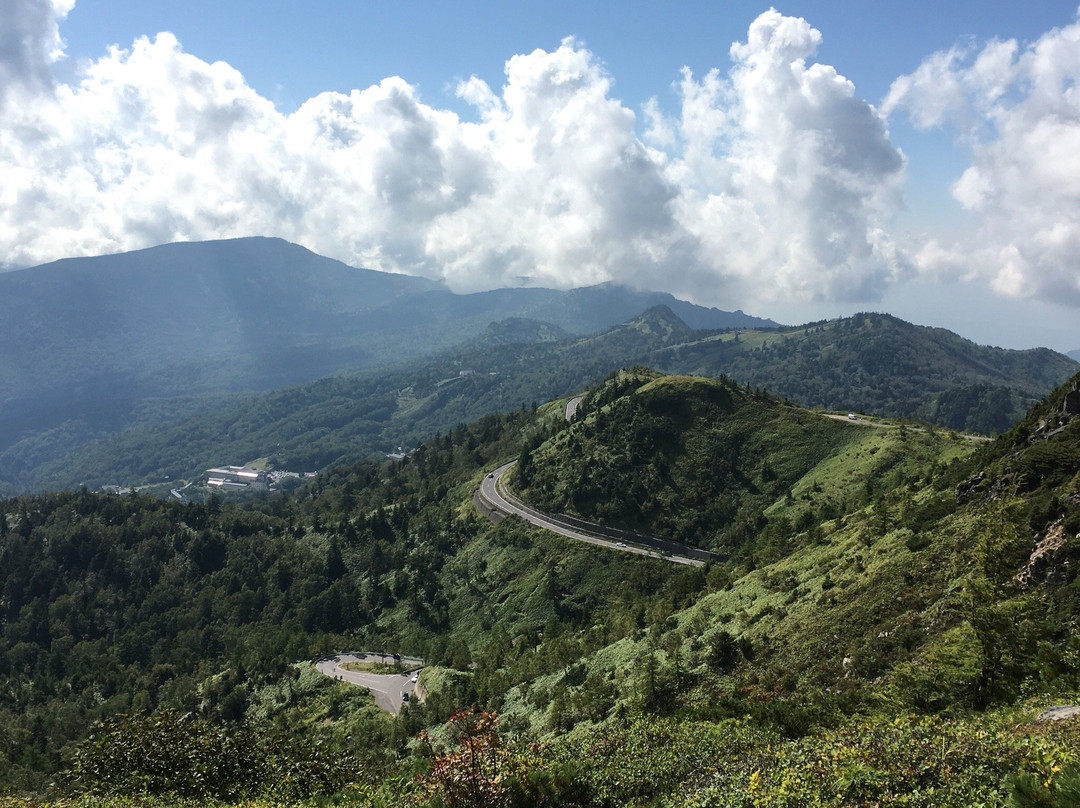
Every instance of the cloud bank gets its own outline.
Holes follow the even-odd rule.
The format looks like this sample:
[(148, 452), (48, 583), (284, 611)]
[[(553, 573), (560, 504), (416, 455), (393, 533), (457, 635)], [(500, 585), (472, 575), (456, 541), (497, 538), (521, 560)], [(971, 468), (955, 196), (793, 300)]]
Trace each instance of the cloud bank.
[(988, 281), (1002, 296), (1035, 298), (1080, 306), (1080, 22), (1049, 32), (1023, 48), (1014, 40), (990, 42), (980, 49), (960, 46), (931, 56), (913, 73), (896, 79), (883, 106), (888, 111), (903, 108), (920, 129), (950, 125), (971, 154), (971, 163), (952, 188), (953, 197), (978, 220), (978, 231), (969, 239), (952, 244), (927, 243), (916, 256), (923, 272)]
[(28, 101), (34, 94), (49, 90), (52, 85), (51, 64), (63, 56), (63, 43), (59, 33), (59, 23), (70, 12), (75, 0), (37, 0), (31, 3), (24, 0), (0, 0), (0, 20), (4, 21), (0, 29), (0, 108), (15, 100), (14, 96), (22, 96), (17, 100)]
[[(891, 143), (885, 119), (835, 68), (811, 62), (822, 35), (805, 21), (768, 10), (729, 51), (730, 67), (695, 78), (687, 69), (674, 86), (679, 110), (666, 116), (654, 100), (636, 113), (611, 96), (612, 78), (577, 40), (509, 58), (501, 88), (472, 77), (456, 90), (475, 113), (468, 118), (425, 104), (409, 82), (393, 76), (363, 90), (315, 95), (293, 113), (281, 113), (228, 64), (200, 61), (167, 32), (138, 40), (81, 67), (76, 82), (57, 84), (50, 67), (63, 51), (58, 28), (72, 0), (0, 0), (9, 27), (0, 36), (0, 266), (27, 266), (65, 256), (107, 253), (172, 241), (259, 235), (280, 236), (351, 264), (442, 279), (458, 292), (521, 284), (567, 287), (612, 280), (671, 291), (702, 302), (746, 306), (777, 300), (875, 301), (891, 283), (959, 261), (957, 248), (906, 244), (894, 236), (906, 166), (903, 154)], [(1007, 220), (1018, 235), (997, 252), (1013, 259), (1009, 270), (982, 259), (1000, 289), (1009, 293), (1050, 294), (1069, 279), (1047, 269), (1077, 238), (1069, 227), (1024, 237), (1009, 215), (1031, 196), (1035, 174), (1007, 177), (1008, 160), (1024, 149), (1051, 187), (1039, 210), (1046, 211), (1076, 192), (1034, 158), (1050, 144), (1073, 170), (1079, 149), (1065, 150), (1076, 119), (1051, 121), (1034, 88), (1021, 99), (1016, 88), (1051, 69), (1059, 70), (1057, 102), (1067, 95), (1063, 53), (1016, 52), (998, 42), (972, 60), (967, 54), (943, 54), (894, 86), (885, 110), (905, 108), (924, 126), (950, 118), (992, 122), (993, 132), (981, 132), (972, 167), (956, 188), (959, 200), (987, 215), (988, 233)]]

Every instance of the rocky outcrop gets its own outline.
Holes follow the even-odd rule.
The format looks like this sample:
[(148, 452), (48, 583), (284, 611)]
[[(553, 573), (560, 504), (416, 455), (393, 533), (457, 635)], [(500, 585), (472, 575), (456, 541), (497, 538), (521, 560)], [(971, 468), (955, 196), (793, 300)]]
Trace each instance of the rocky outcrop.
[(1035, 547), (1025, 567), (1015, 576), (1015, 580), (1024, 588), (1040, 583), (1058, 582), (1063, 583), (1067, 580), (1068, 561), (1061, 558), (1063, 550), (1069, 542), (1062, 519), (1050, 524), (1045, 532), (1037, 537)]
[(1062, 413), (1065, 417), (1080, 414), (1080, 381), (1073, 385), (1073, 389), (1066, 393), (1063, 404)]
[(958, 485), (956, 489), (956, 503), (961, 504), (967, 501), (977, 494), (985, 492), (987, 488), (986, 481), (987, 476), (985, 471), (980, 471), (968, 480)]
[(1039, 716), (1035, 719), (1035, 723), (1054, 721), (1059, 721), (1080, 716), (1080, 706), (1076, 705), (1061, 705), (1048, 708), (1042, 711)]

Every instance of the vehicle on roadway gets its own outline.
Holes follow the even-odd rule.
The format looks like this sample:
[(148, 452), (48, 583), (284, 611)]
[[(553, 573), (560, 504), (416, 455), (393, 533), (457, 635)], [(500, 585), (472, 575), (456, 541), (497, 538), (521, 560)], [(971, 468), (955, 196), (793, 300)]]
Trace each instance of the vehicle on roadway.
[(410, 696), (408, 692), (402, 692), (402, 703), (408, 703), (410, 700)]
[(617, 542), (616, 546), (620, 548), (623, 548), (627, 547), (626, 543), (621, 541)]

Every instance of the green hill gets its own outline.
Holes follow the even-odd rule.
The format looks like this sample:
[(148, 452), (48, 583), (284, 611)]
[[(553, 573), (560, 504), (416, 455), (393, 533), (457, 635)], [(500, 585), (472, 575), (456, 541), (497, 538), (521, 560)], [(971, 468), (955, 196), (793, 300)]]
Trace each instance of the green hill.
[(828, 519), (856, 508), (909, 477), (919, 475), (926, 464), (949, 459), (966, 451), (965, 442), (890, 424), (853, 422), (786, 404), (774, 396), (749, 391), (728, 380), (686, 376), (666, 376), (642, 369), (619, 372), (589, 394), (579, 407), (575, 423), (523, 458), (516, 475), (526, 497), (539, 507), (669, 537), (677, 541), (738, 558), (752, 557), (770, 542), (786, 543), (794, 528), (785, 514), (772, 526), (765, 515), (779, 503), (792, 503), (797, 489), (813, 478), (820, 494), (815, 509), (780, 508), (798, 511), (798, 524)]
[[(87, 444), (67, 426), (32, 434), (0, 453), (0, 491), (12, 491), (152, 482), (190, 478), (209, 466), (268, 458), (273, 467), (308, 471), (380, 455), (401, 446), (414, 446), (461, 423), (584, 388), (619, 367), (643, 363), (666, 372), (720, 374), (783, 395), (805, 406), (838, 406), (840, 410), (905, 416), (922, 410), (927, 401), (937, 401), (929, 421), (954, 428), (993, 424), (1005, 429), (1023, 414), (1019, 404), (1046, 393), (1077, 368), (1066, 357), (1046, 351), (1012, 351), (976, 346), (951, 334), (872, 315), (787, 331), (694, 331), (666, 306), (657, 306), (622, 324), (595, 333), (558, 339), (560, 330), (525, 318), (493, 322), (484, 334), (458, 349), (375, 373), (341, 374), (318, 382), (251, 397), (207, 400), (188, 418), (165, 417), (169, 402), (144, 402), (141, 419), (149, 422)], [(913, 354), (931, 358), (921, 364), (905, 363), (896, 358)], [(733, 375), (739, 367), (749, 378)]]
[(0, 482), (24, 491), (28, 469), (92, 440), (135, 426), (155, 426), (194, 413), (215, 409), (241, 393), (272, 390), (341, 373), (411, 363), (475, 338), (493, 322), (514, 318), (545, 322), (550, 335), (590, 333), (624, 321), (658, 304), (669, 305), (703, 328), (770, 326), (772, 321), (690, 304), (665, 293), (642, 292), (612, 283), (568, 291), (526, 288), (458, 295), (430, 280), (351, 267), (280, 239), (243, 238), (219, 241), (169, 244), (123, 254), (72, 259), (0, 274), (0, 452), (11, 452), (11, 460), (0, 464)]
[[(1079, 606), (1068, 583), (1073, 547), (1066, 539), (1080, 532), (1080, 426), (1077, 381), (1059, 390), (998, 441), (979, 446), (924, 429), (838, 425), (848, 439), (834, 442), (814, 462), (806, 444), (785, 440), (776, 402), (735, 401), (731, 390), (707, 382), (664, 377), (642, 385), (642, 375), (623, 375), (608, 384), (621, 392), (595, 416), (588, 416), (535, 450), (530, 486), (523, 491), (540, 507), (559, 507), (543, 496), (575, 480), (573, 456), (579, 453), (594, 463), (603, 453), (651, 456), (653, 468), (666, 469), (617, 499), (636, 513), (663, 511), (652, 524), (681, 513), (700, 514), (719, 501), (733, 501), (764, 488), (760, 468), (767, 463), (784, 483), (773, 490), (750, 537), (754, 553), (742, 552), (743, 575), (681, 616), (677, 631), (689, 655), (693, 640), (684, 625), (714, 613), (734, 636), (768, 638), (769, 653), (757, 653), (752, 669), (777, 660), (769, 676), (805, 677), (818, 687), (834, 679), (841, 656), (859, 669), (859, 677), (845, 675), (845, 685), (864, 687), (891, 669), (895, 678), (881, 690), (894, 696), (917, 679), (929, 690), (905, 696), (926, 700), (921, 706), (952, 702), (962, 690), (969, 705), (1017, 693), (1020, 680), (1049, 661), (1034, 651), (1040, 644), (1075, 643), (1069, 625)], [(918, 656), (943, 651), (938, 645), (951, 630), (974, 632), (967, 651), (982, 660), (949, 695), (946, 673)], [(739, 407), (759, 409), (759, 421), (771, 424), (750, 434), (775, 439), (776, 454), (763, 458), (739, 438)], [(714, 486), (710, 495), (690, 505), (671, 494), (691, 491), (694, 484)], [(783, 464), (786, 447), (802, 465), (793, 484)], [(712, 424), (721, 424), (736, 437), (710, 444)], [(666, 429), (680, 439), (659, 452), (654, 438)], [(621, 410), (634, 412), (613, 432), (606, 416)], [(591, 436), (576, 449), (573, 437), (580, 429)], [(1063, 658), (1054, 653), (1056, 674), (1064, 674)], [(671, 418), (685, 418), (691, 417), (671, 431)], [(730, 464), (730, 458), (748, 458), (743, 465)], [(604, 388), (592, 393), (604, 401)], [(722, 447), (729, 455), (717, 462)], [(999, 654), (1008, 646), (1008, 661)]]
[[(424, 444), (404, 462), (336, 467), (299, 490), (243, 506), (65, 492), (0, 502), (0, 778), (9, 790), (34, 791), (75, 762), (76, 783), (107, 796), (176, 789), (201, 800), (238, 798), (237, 776), (209, 759), (244, 760), (247, 794), (286, 802), (348, 787), (353, 804), (448, 804), (459, 775), (489, 796), (460, 804), (669, 805), (1065, 804), (1080, 775), (1080, 724), (1032, 725), (1042, 706), (1077, 701), (1077, 536), (1080, 531), (1080, 375), (1037, 405), (1020, 423), (994, 441), (974, 441), (916, 424), (836, 421), (729, 382), (630, 370), (590, 390), (576, 422), (566, 423), (562, 399), (459, 426)], [(489, 468), (524, 453), (532, 460), (519, 494), (606, 520), (699, 530), (702, 542), (732, 550), (731, 560), (697, 569), (577, 543), (509, 519), (496, 526), (476, 513), (471, 494)], [(303, 659), (359, 646), (424, 656), (427, 699), (394, 720), (373, 710), (367, 694), (311, 674)], [(162, 748), (180, 751), (175, 776), (153, 770)], [(94, 719), (128, 714), (87, 741)], [(605, 477), (611, 475), (609, 497), (599, 483), (576, 500), (572, 490)], [(479, 714), (455, 712), (466, 706), (499, 712), (501, 727)], [(467, 764), (475, 753), (491, 765), (479, 774)], [(623, 486), (637, 476), (644, 482), (628, 496)]]
[(667, 370), (705, 375), (722, 373), (745, 384), (770, 390), (807, 406), (924, 420), (950, 428), (987, 433), (1009, 429), (1033, 404), (1076, 371), (1077, 366), (1070, 358), (1047, 349), (1020, 351), (978, 345), (944, 329), (917, 326), (885, 314), (861, 314), (853, 317), (785, 329), (746, 331), (724, 334), (672, 346), (648, 361), (649, 365)]

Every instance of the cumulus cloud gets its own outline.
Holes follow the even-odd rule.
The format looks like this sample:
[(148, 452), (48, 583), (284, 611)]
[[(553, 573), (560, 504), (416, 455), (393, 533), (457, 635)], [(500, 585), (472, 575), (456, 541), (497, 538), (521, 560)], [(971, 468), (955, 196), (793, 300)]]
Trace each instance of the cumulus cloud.
[(501, 88), (472, 77), (457, 92), (476, 112), (470, 121), (424, 103), (410, 83), (394, 76), (366, 89), (317, 95), (291, 114), (281, 113), (228, 64), (200, 61), (167, 32), (115, 49), (83, 67), (76, 83), (53, 86), (47, 68), (59, 49), (58, 26), (70, 1), (4, 0), (23, 20), (22, 51), (4, 46), (3, 86), (36, 87), (37, 102), (0, 108), (0, 254), (8, 266), (30, 265), (63, 256), (110, 252), (170, 241), (256, 234), (281, 236), (353, 264), (438, 278), (463, 291), (520, 283), (563, 287), (612, 280), (670, 289), (706, 302), (743, 305), (778, 298), (868, 300), (911, 271), (912, 262), (890, 235), (905, 159), (891, 143), (883, 119), (834, 68), (808, 62), (822, 36), (805, 21), (767, 11), (730, 50), (732, 69), (696, 78), (687, 70), (676, 85), (681, 109), (669, 119), (655, 101), (645, 105), (642, 131), (636, 113), (611, 96), (611, 78), (583, 44), (567, 38), (556, 49), (512, 56)]
[(888, 283), (907, 277), (913, 269), (902, 248), (888, 234), (905, 172), (904, 156), (892, 145), (883, 119), (873, 107), (856, 96), (853, 84), (829, 66), (806, 63), (821, 41), (821, 34), (802, 19), (785, 17), (772, 9), (756, 18), (745, 42), (731, 46), (732, 69), (726, 78), (715, 69), (698, 81), (686, 69), (679, 87), (682, 102), (681, 117), (675, 124), (684, 148), (669, 170), (683, 191), (679, 201), (680, 218), (699, 241), (698, 262), (714, 274), (736, 278), (752, 297), (761, 300), (784, 298), (851, 300), (877, 299)]
[(50, 65), (63, 56), (63, 43), (59, 34), (59, 23), (73, 7), (75, 0), (0, 0), (0, 20), (4, 21), (0, 29), (0, 109), (6, 104), (12, 94), (20, 90), (41, 91), (50, 88), (52, 83)]
[(1050, 31), (1024, 48), (1014, 41), (992, 41), (980, 49), (970, 46), (932, 55), (913, 73), (895, 81), (883, 106), (889, 112), (903, 108), (917, 127), (951, 126), (971, 153), (971, 163), (951, 189), (958, 203), (976, 215), (980, 226), (972, 238), (946, 247), (931, 245), (918, 256), (922, 271), (948, 277), (959, 275), (988, 281), (998, 293), (1012, 297), (1032, 297), (1080, 306), (1080, 275), (1075, 258), (1080, 254), (1080, 22)]
[(458, 89), (461, 96), (476, 105), (483, 115), (480, 124), (470, 126), (486, 169), (482, 186), (467, 202), (434, 218), (424, 245), (452, 285), (469, 285), (479, 276), (485, 284), (528, 278), (533, 282), (560, 285), (600, 282), (616, 277), (626, 280), (646, 276), (658, 267), (666, 268), (682, 232), (673, 216), (672, 203), (679, 190), (664, 177), (662, 157), (646, 149), (634, 134), (635, 114), (608, 96), (610, 81), (588, 52), (569, 39), (553, 52), (537, 51), (511, 58), (506, 67), (507, 82), (499, 96), (475, 77)]

